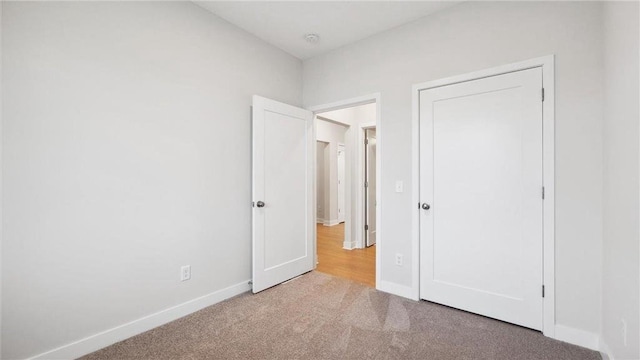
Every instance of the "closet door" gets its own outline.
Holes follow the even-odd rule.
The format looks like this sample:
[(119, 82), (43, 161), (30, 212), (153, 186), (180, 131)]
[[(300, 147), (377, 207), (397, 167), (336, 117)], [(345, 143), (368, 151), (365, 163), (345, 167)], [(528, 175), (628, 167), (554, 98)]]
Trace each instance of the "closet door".
[(542, 68), (525, 70), (420, 91), (420, 180), (421, 212), (420, 219), (421, 273), (420, 290), (421, 298), (538, 330), (542, 328), (543, 241), (542, 156)]

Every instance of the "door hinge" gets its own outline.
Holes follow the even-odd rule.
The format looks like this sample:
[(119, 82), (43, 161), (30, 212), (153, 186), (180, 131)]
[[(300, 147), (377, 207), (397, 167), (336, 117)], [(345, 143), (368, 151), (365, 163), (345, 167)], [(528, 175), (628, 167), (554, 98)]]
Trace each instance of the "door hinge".
[(545, 97), (545, 90), (543, 87), (541, 93), (542, 100), (544, 103)]
[(542, 296), (544, 299), (545, 295), (545, 287), (546, 286), (542, 285)]
[(369, 230), (369, 226), (367, 225), (365, 225), (365, 231), (368, 231)]
[(365, 181), (365, 185), (364, 183), (365, 188), (368, 188), (369, 184), (368, 181)]
[(369, 141), (368, 138), (365, 138), (364, 141), (365, 145), (368, 145)]
[(545, 188), (543, 185), (542, 190), (542, 198), (544, 201), (545, 197)]
[(252, 202), (252, 207), (255, 207), (255, 202)]

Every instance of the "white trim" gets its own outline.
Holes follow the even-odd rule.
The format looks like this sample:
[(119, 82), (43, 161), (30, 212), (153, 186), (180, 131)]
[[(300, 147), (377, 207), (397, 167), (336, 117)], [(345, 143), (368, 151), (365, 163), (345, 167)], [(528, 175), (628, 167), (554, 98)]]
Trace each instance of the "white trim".
[(325, 104), (306, 107), (308, 108), (306, 109), (315, 113), (320, 113), (352, 107), (369, 104), (374, 102), (379, 103), (380, 97), (380, 93), (372, 93), (374, 94), (365, 95), (348, 99)]
[(604, 341), (601, 337), (600, 339), (599, 350), (604, 360), (615, 360), (614, 355), (613, 357), (612, 352), (609, 347)]
[(178, 319), (202, 309), (248, 291), (252, 288), (249, 284), (250, 280), (246, 280), (239, 283), (155, 313), (104, 331), (32, 357), (28, 359), (74, 359), (96, 351), (105, 347)]
[(316, 223), (319, 224), (325, 224), (323, 223), (327, 220), (318, 217), (316, 220)]
[[(377, 184), (381, 184), (382, 164), (381, 158), (382, 150), (382, 133), (383, 125), (381, 119), (381, 96), (379, 92), (367, 95), (361, 96), (321, 105), (308, 106), (307, 109), (313, 112), (319, 119), (318, 113), (325, 112), (374, 103), (376, 103), (376, 110), (377, 146), (377, 169), (376, 180)], [(383, 251), (382, 230), (382, 226), (381, 222), (382, 212), (381, 185), (376, 190), (377, 203), (376, 214), (377, 231), (376, 256), (376, 288), (380, 290), (381, 282), (381, 260)], [(349, 205), (346, 208), (345, 220), (347, 225), (345, 228), (345, 235), (349, 233), (349, 238), (353, 238), (363, 231), (363, 219), (357, 219)], [(350, 199), (349, 204), (351, 203), (351, 191), (353, 187), (352, 181), (356, 180), (349, 177), (347, 172), (346, 181), (348, 198)], [(357, 127), (346, 124), (350, 126), (349, 131), (357, 131)], [(351, 234), (350, 229), (353, 225), (356, 230), (356, 234)], [(317, 252), (317, 244), (314, 248), (314, 252)], [(345, 237), (345, 244), (349, 241)]]
[[(3, 200), (3, 175), (2, 171), (3, 167), (3, 145), (2, 141), (3, 137), (3, 118), (2, 120), (3, 108), (2, 98), (3, 80), (2, 71), (0, 71), (0, 279), (2, 279), (2, 261), (3, 233), (3, 213), (2, 208)], [(0, 286), (0, 329), (2, 329), (2, 286)], [(0, 36), (0, 69), (2, 69), (2, 36)], [(2, 4), (0, 4), (0, 29), (2, 29)], [(0, 332), (0, 360), (2, 357), (2, 337)]]
[[(349, 123), (338, 119), (339, 120), (336, 120), (328, 118), (318, 115), (316, 115), (316, 119), (319, 120), (325, 121), (330, 123), (342, 126), (348, 127), (352, 126)], [(315, 139), (318, 141), (322, 141), (323, 140)], [(326, 142), (328, 141), (324, 141), (322, 142)]]
[(418, 299), (413, 296), (414, 292), (412, 286), (408, 286), (400, 285), (396, 283), (380, 280), (382, 281), (377, 281), (377, 288), (378, 290), (392, 294), (406, 298), (417, 301)]
[[(554, 338), (555, 324), (555, 179), (554, 171), (555, 167), (555, 96), (554, 55), (541, 57), (456, 76), (413, 85), (412, 90), (412, 169), (412, 194), (416, 206), (412, 218), (412, 254), (419, 254), (419, 210), (417, 206), (420, 200), (419, 183), (419, 94), (421, 90), (508, 73), (537, 67), (541, 67), (543, 71), (543, 86), (545, 90), (545, 99), (543, 103), (543, 184), (545, 188), (543, 240), (543, 280), (545, 287), (545, 297), (543, 301), (543, 335)], [(411, 298), (416, 299), (420, 297), (419, 290), (420, 260), (412, 261), (412, 287)]]
[(543, 335), (554, 338), (555, 330), (555, 213), (555, 78), (554, 55), (531, 60), (543, 68), (543, 86), (545, 90), (545, 100), (543, 104), (543, 184), (545, 188), (545, 199), (543, 205), (544, 216), (543, 221), (544, 226), (543, 243), (543, 278), (545, 286), (545, 297), (543, 301)]
[(343, 245), (343, 249), (346, 250), (352, 250), (356, 248), (356, 244), (352, 241), (344, 241)]
[[(363, 145), (365, 138), (364, 131), (367, 129), (376, 128), (376, 142), (377, 140), (377, 130), (375, 122), (359, 123), (357, 138), (357, 149), (356, 154), (361, 165), (357, 170), (357, 175), (356, 184), (364, 184), (365, 178), (365, 168), (366, 164), (364, 163), (365, 153), (365, 148)], [(364, 218), (365, 210), (365, 200), (366, 192), (362, 185), (357, 187), (356, 196), (356, 202), (360, 204), (356, 211), (356, 216), (363, 221), (363, 228), (365, 224)], [(366, 234), (363, 229), (359, 234), (356, 232), (356, 237), (353, 241), (356, 248), (366, 248)], [(376, 187), (376, 198), (379, 194)], [(378, 180), (376, 176), (376, 185)], [(376, 221), (376, 228), (378, 225)], [(377, 160), (376, 165), (379, 163)]]
[(420, 210), (418, 206), (420, 205), (420, 193), (419, 189), (420, 183), (419, 179), (420, 169), (420, 159), (419, 155), (420, 149), (419, 145), (420, 139), (419, 133), (420, 129), (419, 123), (420, 119), (420, 91), (422, 87), (421, 83), (413, 85), (411, 94), (412, 98), (412, 137), (411, 141), (412, 147), (412, 198), (418, 207), (412, 212), (411, 243), (412, 260), (411, 265), (412, 278), (411, 285), (412, 290), (410, 298), (416, 300), (420, 300), (420, 249), (419, 242), (420, 236)]
[(584, 347), (592, 350), (599, 351), (600, 349), (600, 343), (598, 335), (587, 331), (566, 326), (558, 324), (555, 327), (555, 339), (561, 341), (569, 343), (575, 345)]
[[(340, 191), (339, 189), (340, 183), (338, 182), (338, 187), (336, 190), (336, 198), (338, 212), (337, 216), (339, 222), (346, 222), (346, 205), (347, 201), (346, 196), (346, 185), (347, 187), (346, 178), (346, 172), (349, 170), (346, 166), (346, 147), (344, 143), (337, 143), (336, 160), (336, 172), (338, 181), (340, 180), (340, 168), (339, 164), (340, 152), (343, 151), (343, 161), (342, 174), (344, 183), (342, 186), (344, 187), (343, 192), (344, 199), (343, 200), (343, 207), (344, 208), (340, 209), (340, 197), (339, 195)], [(341, 215), (340, 211), (341, 209), (344, 213), (341, 219), (340, 215)]]

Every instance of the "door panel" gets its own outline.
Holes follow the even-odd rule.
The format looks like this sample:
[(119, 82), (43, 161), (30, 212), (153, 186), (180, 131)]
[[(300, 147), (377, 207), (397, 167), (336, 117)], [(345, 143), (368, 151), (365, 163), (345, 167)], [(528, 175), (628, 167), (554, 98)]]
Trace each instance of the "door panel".
[(541, 69), (537, 68), (425, 90), (420, 93), (421, 200), (432, 207), (421, 211), (421, 298), (536, 329), (542, 327), (542, 138)]
[(366, 129), (365, 134), (367, 141), (365, 152), (365, 164), (366, 168), (365, 173), (366, 181), (367, 185), (365, 194), (366, 198), (366, 223), (368, 227), (366, 241), (366, 246), (373, 246), (376, 242), (377, 227), (376, 220), (376, 209), (377, 205), (376, 194), (376, 147), (376, 129)]
[[(308, 111), (260, 97), (254, 95), (252, 124), (253, 133), (253, 293), (258, 292), (313, 269), (313, 218), (312, 199), (313, 153), (312, 114)], [(259, 202), (263, 202), (265, 206), (258, 206)]]

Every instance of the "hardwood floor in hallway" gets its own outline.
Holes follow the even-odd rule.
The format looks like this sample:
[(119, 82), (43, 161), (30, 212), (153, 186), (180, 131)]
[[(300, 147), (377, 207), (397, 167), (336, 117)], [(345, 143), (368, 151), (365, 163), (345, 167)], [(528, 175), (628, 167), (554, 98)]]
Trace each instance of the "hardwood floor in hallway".
[(376, 245), (363, 249), (347, 250), (343, 249), (344, 234), (344, 223), (341, 224), (329, 227), (321, 224), (317, 224), (317, 242), (318, 262), (316, 270), (322, 272), (336, 276), (349, 279), (375, 288), (375, 263)]

